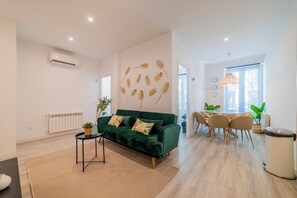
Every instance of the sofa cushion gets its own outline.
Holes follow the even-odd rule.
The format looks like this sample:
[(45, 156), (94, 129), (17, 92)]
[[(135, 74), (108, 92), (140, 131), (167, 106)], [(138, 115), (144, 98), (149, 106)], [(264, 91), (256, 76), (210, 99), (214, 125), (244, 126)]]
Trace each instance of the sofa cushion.
[[(144, 153), (151, 155), (155, 157), (159, 157), (162, 156), (163, 150), (163, 145), (162, 143), (157, 141), (157, 136), (156, 134), (147, 136), (138, 133), (134, 133), (138, 135), (137, 139), (136, 136), (132, 141), (133, 148)], [(141, 136), (143, 137), (140, 137)]]
[(178, 123), (177, 122), (177, 116), (173, 114), (167, 113), (148, 112), (144, 112), (142, 110), (139, 114), (139, 118), (147, 119), (158, 120), (163, 120), (163, 125), (174, 124)]
[(103, 129), (104, 138), (105, 136), (106, 138), (111, 140), (116, 141), (117, 134), (121, 133), (122, 132), (127, 129), (129, 128), (127, 126), (117, 127), (109, 125), (106, 125)]
[(124, 117), (122, 116), (117, 115), (113, 115), (108, 123), (108, 125), (113, 125), (111, 126), (119, 127), (119, 126), (124, 119)]
[(130, 123), (131, 117), (132, 116), (128, 116), (118, 115), (124, 117), (124, 119), (121, 124), (120, 126), (131, 126), (131, 121)]
[(154, 123), (148, 123), (144, 122), (139, 119), (138, 118), (132, 128), (133, 131), (136, 131), (141, 133), (145, 135), (149, 135), (149, 134), (152, 129), (154, 125)]

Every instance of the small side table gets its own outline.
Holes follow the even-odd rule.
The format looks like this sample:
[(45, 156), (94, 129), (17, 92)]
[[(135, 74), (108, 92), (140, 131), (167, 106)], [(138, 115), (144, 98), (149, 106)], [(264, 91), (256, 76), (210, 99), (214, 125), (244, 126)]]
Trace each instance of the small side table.
[[(103, 134), (98, 133), (100, 134), (85, 135), (84, 132), (82, 132), (75, 135), (76, 141), (76, 164), (78, 164), (78, 162), (82, 162), (82, 167), (83, 173), (85, 170), (91, 162), (101, 162), (105, 163), (105, 153), (104, 138)], [(95, 141), (95, 154), (93, 158), (89, 161), (85, 161), (84, 156), (84, 141), (87, 140), (91, 140), (89, 139), (94, 139)], [(103, 160), (101, 161), (94, 161), (94, 160), (97, 156), (97, 138), (102, 138), (103, 154)], [(81, 140), (82, 142), (82, 161), (78, 161), (78, 140)], [(85, 162), (89, 162), (88, 163), (85, 167)]]

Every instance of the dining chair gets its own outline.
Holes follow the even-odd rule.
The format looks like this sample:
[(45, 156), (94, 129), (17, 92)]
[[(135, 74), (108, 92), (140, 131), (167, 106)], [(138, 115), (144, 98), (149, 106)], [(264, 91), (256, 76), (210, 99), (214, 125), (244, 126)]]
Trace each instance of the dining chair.
[(224, 140), (226, 143), (226, 138), (227, 132), (229, 125), (229, 120), (227, 116), (223, 115), (213, 115), (209, 118), (208, 123), (208, 124), (210, 128), (210, 142), (212, 142), (212, 139), (215, 133), (215, 129), (221, 129), (222, 127), (224, 134)]
[[(230, 130), (234, 129), (235, 131), (236, 136), (239, 129), (241, 132), (241, 137), (243, 142), (243, 131), (245, 134), (248, 141), (250, 138), (253, 147), (254, 149), (254, 145), (251, 134), (250, 135), (250, 130), (252, 130), (253, 124), (253, 119), (249, 116), (245, 115), (241, 115), (232, 119), (229, 125)], [(236, 137), (234, 138), (235, 142), (235, 147), (236, 145), (236, 139), (237, 139)]]
[(197, 124), (197, 126), (195, 132), (196, 133), (199, 128), (199, 127), (201, 123), (201, 133), (204, 125), (208, 127), (209, 127), (208, 124), (208, 119), (203, 116), (200, 112), (195, 112), (195, 116)]

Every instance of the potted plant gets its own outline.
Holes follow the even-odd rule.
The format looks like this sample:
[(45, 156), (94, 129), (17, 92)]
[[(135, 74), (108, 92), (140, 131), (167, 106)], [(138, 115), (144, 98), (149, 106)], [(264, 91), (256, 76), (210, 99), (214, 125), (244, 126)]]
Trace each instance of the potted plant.
[(91, 122), (85, 122), (87, 123), (83, 123), (82, 128), (84, 128), (84, 132), (86, 136), (88, 135), (92, 135), (92, 128), (94, 124)]
[(207, 104), (209, 103), (205, 102), (204, 110), (206, 110), (210, 112), (215, 113), (218, 111), (221, 106), (219, 105), (209, 105)]
[(253, 131), (256, 133), (263, 133), (261, 129), (261, 117), (263, 112), (265, 108), (266, 103), (264, 101), (259, 107), (255, 105), (251, 105), (250, 107), (253, 112), (250, 113), (250, 116), (254, 119), (255, 123), (253, 126)]
[(96, 116), (96, 120), (101, 116), (99, 115), (104, 115), (102, 116), (106, 115), (107, 112), (104, 111), (111, 102), (111, 99), (106, 98), (108, 97), (105, 97), (97, 99), (99, 100), (99, 104), (97, 105)]

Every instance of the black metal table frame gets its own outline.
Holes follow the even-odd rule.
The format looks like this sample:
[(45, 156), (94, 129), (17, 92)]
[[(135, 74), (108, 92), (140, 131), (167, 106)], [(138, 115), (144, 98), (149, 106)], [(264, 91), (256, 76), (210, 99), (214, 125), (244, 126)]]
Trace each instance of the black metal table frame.
[[(91, 162), (101, 162), (105, 163), (105, 151), (104, 140), (104, 136), (101, 134), (100, 134), (96, 136), (86, 136), (83, 138), (78, 138), (78, 136), (83, 135), (84, 135), (84, 132), (82, 132), (75, 135), (76, 141), (76, 164), (79, 164), (77, 163), (82, 162), (82, 168), (84, 173), (85, 171), (85, 170)], [(93, 139), (95, 140), (95, 154), (93, 158), (89, 161), (85, 161), (84, 156), (84, 141), (86, 140), (90, 140)], [(97, 138), (102, 138), (103, 156), (103, 160), (99, 161), (93, 160), (98, 156), (97, 151)], [(82, 142), (82, 161), (78, 161), (78, 140), (81, 140)], [(85, 162), (88, 162), (86, 166), (85, 167)]]

